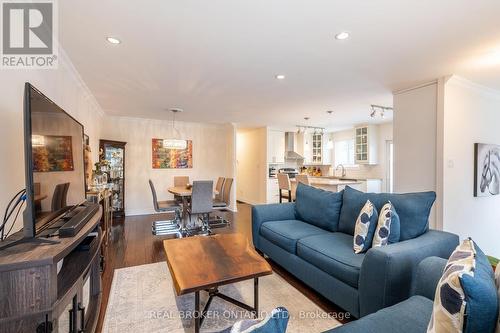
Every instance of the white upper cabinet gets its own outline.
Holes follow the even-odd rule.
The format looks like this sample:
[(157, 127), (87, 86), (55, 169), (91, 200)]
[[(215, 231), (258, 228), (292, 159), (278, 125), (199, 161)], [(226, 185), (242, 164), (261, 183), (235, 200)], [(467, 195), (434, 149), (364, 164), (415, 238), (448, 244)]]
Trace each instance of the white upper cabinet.
[(355, 128), (355, 160), (356, 164), (369, 164), (371, 165), (378, 164), (378, 126), (368, 125), (366, 126), (360, 126)]
[(267, 155), (268, 163), (273, 164), (283, 164), (285, 161), (285, 132), (281, 131), (272, 130), (268, 130), (267, 151)]

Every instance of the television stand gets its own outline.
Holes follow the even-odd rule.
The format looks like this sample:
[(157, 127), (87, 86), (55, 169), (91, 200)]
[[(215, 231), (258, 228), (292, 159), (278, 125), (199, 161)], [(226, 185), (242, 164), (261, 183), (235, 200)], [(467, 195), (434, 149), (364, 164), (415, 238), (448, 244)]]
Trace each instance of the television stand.
[[(7, 239), (18, 243), (0, 251), (0, 283), (6, 288), (0, 288), (0, 333), (15, 332), (61, 332), (66, 331), (91, 333), (95, 331), (101, 303), (100, 248), (102, 240), (102, 232), (99, 226), (102, 210), (98, 210), (73, 237), (62, 238), (57, 235), (49, 239), (42, 237), (34, 238), (32, 242), (22, 242), (22, 232), (16, 233)], [(50, 245), (45, 241), (56, 242)]]
[(10, 241), (6, 240), (6, 244), (0, 246), (0, 251), (15, 246), (26, 243), (41, 244), (57, 244), (60, 242), (59, 241), (43, 237), (38, 236), (36, 237), (30, 237), (32, 238), (25, 237), (15, 240)]

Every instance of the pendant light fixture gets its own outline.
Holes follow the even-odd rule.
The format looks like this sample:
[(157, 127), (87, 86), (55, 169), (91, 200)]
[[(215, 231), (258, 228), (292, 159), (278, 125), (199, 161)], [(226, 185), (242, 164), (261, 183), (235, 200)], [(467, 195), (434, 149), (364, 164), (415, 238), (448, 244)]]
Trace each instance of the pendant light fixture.
[(172, 122), (172, 126), (173, 138), (171, 139), (164, 139), (163, 142), (163, 148), (178, 150), (186, 149), (187, 147), (187, 142), (186, 140), (178, 139), (178, 132), (176, 128), (175, 127), (175, 120), (176, 114), (181, 112), (184, 110), (177, 108), (173, 108), (168, 111), (172, 112), (173, 118)]

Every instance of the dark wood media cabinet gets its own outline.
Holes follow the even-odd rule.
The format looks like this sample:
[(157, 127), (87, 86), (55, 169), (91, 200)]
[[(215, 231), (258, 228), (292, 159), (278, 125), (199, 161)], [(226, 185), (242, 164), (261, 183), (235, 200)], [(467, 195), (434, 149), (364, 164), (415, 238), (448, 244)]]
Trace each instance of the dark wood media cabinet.
[[(24, 243), (0, 251), (0, 333), (45, 333), (52, 332), (56, 333), (68, 332), (73, 333), (94, 332), (99, 315), (101, 300), (100, 253), (102, 238), (102, 232), (99, 225), (102, 212), (102, 207), (75, 236), (67, 238), (51, 237), (60, 243), (54, 244)], [(97, 235), (85, 250), (76, 249), (86, 238), (89, 234), (97, 231)], [(21, 236), (19, 232), (4, 242), (12, 241)], [(60, 270), (58, 274), (58, 262)]]

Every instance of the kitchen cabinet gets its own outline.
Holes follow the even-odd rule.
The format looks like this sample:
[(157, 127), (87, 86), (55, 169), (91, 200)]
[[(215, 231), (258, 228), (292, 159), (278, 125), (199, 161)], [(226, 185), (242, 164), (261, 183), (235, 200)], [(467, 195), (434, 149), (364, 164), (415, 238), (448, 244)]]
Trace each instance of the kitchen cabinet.
[(303, 148), (304, 156), (304, 165), (320, 165), (327, 164), (324, 160), (324, 135), (320, 133), (305, 133), (304, 136), (304, 150)]
[(323, 150), (322, 159), (322, 164), (325, 165), (332, 165), (333, 161), (333, 155), (332, 157), (333, 151), (333, 139), (330, 134), (324, 134), (323, 137), (323, 143), (322, 152)]
[(355, 164), (364, 164), (373, 165), (378, 164), (377, 154), (378, 148), (378, 126), (369, 125), (365, 126), (360, 126), (355, 128)]
[(267, 194), (266, 201), (268, 204), (271, 203), (278, 203), (279, 201), (279, 187), (277, 178), (268, 178), (267, 181)]
[(281, 131), (272, 130), (268, 130), (267, 151), (267, 159), (269, 164), (281, 164), (285, 163), (285, 132)]

